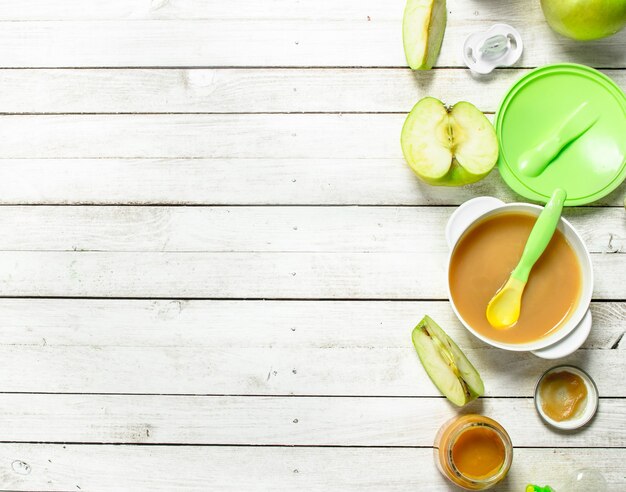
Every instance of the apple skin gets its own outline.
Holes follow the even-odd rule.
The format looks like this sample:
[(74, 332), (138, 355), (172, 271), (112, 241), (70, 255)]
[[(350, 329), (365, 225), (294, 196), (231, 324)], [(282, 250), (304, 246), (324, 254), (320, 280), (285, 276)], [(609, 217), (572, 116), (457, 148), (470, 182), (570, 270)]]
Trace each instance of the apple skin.
[(423, 180), (427, 183), (434, 186), (443, 186), (454, 187), (472, 184), (481, 180), (488, 175), (491, 170), (484, 173), (478, 174), (473, 174), (459, 164), (455, 157), (451, 165), (450, 169), (446, 175), (439, 179), (430, 179), (422, 177)]
[(485, 390), (483, 382), (478, 372), (458, 346), (433, 319), (426, 315), (414, 329), (412, 335), (413, 344), (420, 360), (429, 377), (442, 394), (454, 404), (461, 407), (483, 395)]
[(558, 33), (575, 40), (584, 41), (598, 39), (613, 35), (622, 29), (626, 24), (626, 0), (541, 0), (541, 5), (546, 19), (551, 28)]

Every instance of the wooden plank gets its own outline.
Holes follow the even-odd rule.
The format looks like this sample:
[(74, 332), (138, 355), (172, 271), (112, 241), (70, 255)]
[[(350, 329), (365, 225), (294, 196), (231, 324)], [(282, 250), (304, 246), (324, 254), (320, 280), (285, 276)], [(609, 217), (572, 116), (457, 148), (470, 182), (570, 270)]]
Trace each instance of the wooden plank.
[(293, 2), (289, 0), (265, 0), (262, 5), (253, 0), (235, 0), (225, 3), (220, 0), (159, 0), (155, 1), (139, 0), (92, 0), (87, 9), (81, 0), (32, 0), (22, 6), (13, 0), (0, 0), (0, 20), (62, 20), (148, 20), (152, 19), (175, 20), (237, 19), (244, 20), (264, 19), (269, 20), (323, 19), (332, 20), (363, 20), (364, 12), (377, 19), (399, 19), (404, 5), (402, 0), (393, 0), (382, 4), (373, 0), (365, 0), (360, 2), (349, 0), (338, 3), (328, 0)]
[[(43, 347), (45, 336), (41, 340), (41, 346), (9, 347), (3, 345), (0, 351), (6, 372), (1, 377), (3, 391), (16, 392), (168, 394), (316, 395), (436, 396), (440, 394), (425, 374), (410, 343), (410, 329), (406, 329), (406, 348), (380, 350), (336, 347), (311, 349), (261, 348), (234, 347), (229, 349), (174, 347), (149, 348), (135, 347)], [(544, 371), (554, 366), (556, 362), (539, 359), (530, 354), (508, 353), (492, 349), (467, 349), (466, 353), (486, 380), (488, 396), (531, 396), (537, 380)], [(617, 384), (626, 369), (622, 350), (606, 350), (594, 356), (583, 350), (560, 361), (582, 367), (594, 377), (602, 395), (614, 397), (626, 397), (623, 385)]]
[(0, 116), (0, 153), (5, 157), (23, 158), (130, 157), (152, 158), (161, 157), (220, 157), (255, 158), (262, 157), (285, 158), (376, 158), (403, 157), (398, 140), (405, 115), (390, 114), (317, 114), (175, 115), (161, 114), (157, 115), (88, 115)]
[[(401, 21), (405, 0), (389, 0), (383, 3), (373, 0), (343, 0), (338, 3), (331, 0), (308, 0), (295, 2), (288, 0), (265, 0), (262, 5), (256, 0), (234, 0), (226, 4), (220, 0), (92, 0), (87, 8), (82, 0), (31, 0), (25, 4), (11, 0), (0, 0), (0, 20), (24, 21), (29, 20), (55, 20), (68, 21), (73, 20), (148, 20), (152, 19), (171, 20), (204, 20), (208, 19), (269, 20), (366, 20), (368, 16), (373, 20), (388, 20)], [(479, 0), (447, 0), (449, 15), (457, 19), (465, 18), (469, 22), (483, 21), (502, 22), (505, 18), (516, 22), (542, 19), (539, 5), (513, 1), (507, 5), (495, 4), (487, 6)]]
[[(114, 252), (31, 252), (0, 252), (0, 296), (139, 297), (225, 298), (328, 299), (443, 299), (447, 297), (446, 275), (447, 251), (384, 253), (322, 253), (310, 252), (278, 253)], [(626, 300), (626, 286), (623, 281), (626, 254), (592, 254), (595, 277), (594, 299)]]
[[(4, 319), (2, 345), (17, 351), (22, 346), (68, 347), (80, 348), (91, 347), (195, 348), (228, 350), (233, 348), (294, 349), (325, 349), (342, 350), (363, 348), (371, 351), (406, 348), (412, 328), (424, 314), (430, 314), (464, 348), (491, 350), (487, 346), (467, 332), (456, 318), (446, 301), (256, 301), (51, 299), (6, 299), (0, 299), (0, 318)], [(620, 340), (626, 321), (626, 302), (593, 302), (592, 307), (594, 328), (583, 346), (585, 350), (626, 350), (626, 340)]]
[[(42, 336), (40, 346), (11, 347), (3, 345), (0, 350), (6, 371), (1, 378), (3, 391), (16, 392), (170, 394), (315, 395), (440, 396), (420, 365), (410, 341), (410, 328), (405, 328), (406, 348), (391, 348), (384, 350), (354, 347), (302, 348), (261, 348), (233, 347), (229, 349), (176, 347), (46, 347), (47, 338)], [(487, 382), (486, 396), (531, 396), (539, 376), (556, 364), (525, 353), (510, 353), (482, 347), (464, 350)], [(603, 396), (626, 397), (626, 391), (620, 382), (625, 368), (623, 350), (607, 350), (595, 353), (582, 350), (558, 362), (573, 364), (583, 368), (593, 376)]]
[[(0, 159), (0, 204), (168, 204), (175, 205), (230, 204), (385, 205), (457, 205), (476, 196), (495, 196), (507, 202), (525, 200), (512, 192), (502, 181), (496, 169), (481, 182), (462, 187), (433, 187), (420, 182), (402, 159), (266, 159), (260, 158), (242, 159)], [(626, 184), (622, 184), (617, 190), (594, 204), (622, 206)]]
[[(19, 230), (21, 234), (0, 236), (0, 251), (23, 250), (33, 251), (190, 252), (401, 252), (426, 253), (436, 250), (447, 251), (443, 227), (454, 210), (449, 207), (402, 208), (388, 207), (99, 207), (6, 207), (0, 208), (0, 230)], [(583, 238), (591, 253), (626, 253), (626, 223), (623, 219), (624, 211), (617, 208), (578, 208), (567, 209), (564, 216), (571, 221)]]
[[(110, 491), (128, 490), (149, 492), (178, 490), (187, 491), (218, 490), (222, 491), (261, 490), (284, 491), (298, 490), (318, 492), (339, 491), (395, 491), (418, 490), (428, 492), (439, 492), (450, 488), (433, 463), (432, 449), (380, 448), (298, 448), (282, 447), (264, 448), (256, 447), (150, 446), (62, 445), (0, 444), (0, 472), (3, 478), (2, 490), (21, 491), (39, 490), (44, 491), (73, 490)], [(625, 449), (591, 449), (587, 450), (520, 448), (515, 450), (514, 462), (508, 477), (498, 489), (503, 492), (520, 492), (529, 481), (542, 484), (563, 485), (569, 473), (576, 469), (592, 467), (602, 472), (613, 490), (622, 490), (626, 485), (623, 469), (626, 453)]]
[[(209, 113), (250, 112), (408, 112), (419, 98), (430, 95), (450, 103), (469, 99), (483, 111), (494, 112), (507, 89), (529, 70), (502, 70), (485, 79), (477, 79), (466, 69), (455, 69), (413, 72), (407, 69), (282, 69), (121, 69), (109, 70), (87, 69), (19, 69), (4, 71), (0, 80), (0, 107), (3, 113), (138, 113), (205, 112)], [(626, 87), (626, 70), (602, 70), (622, 87)]]
[[(330, 446), (430, 446), (440, 425), (459, 414), (458, 410), (442, 398), (411, 398), (251, 397), (65, 395), (25, 395), (1, 394), (0, 399), (0, 414), (3, 423), (2, 442), (35, 442), (135, 444), (273, 445)], [(592, 423), (577, 434), (550, 432), (537, 415), (532, 398), (479, 399), (463, 409), (464, 413), (484, 413), (502, 424), (509, 433), (514, 446), (529, 447), (626, 447), (626, 434), (614, 431), (626, 426), (626, 399), (603, 399)]]
[[(383, 17), (378, 17), (369, 9), (376, 2), (351, 2), (350, 7), (338, 11), (338, 15), (318, 14), (334, 10), (336, 2), (328, 0), (315, 7), (299, 7), (313, 2), (300, 2), (284, 10), (284, 2), (276, 2), (260, 18), (254, 15), (259, 5), (250, 10), (228, 8), (231, 18), (224, 19), (225, 6), (215, 9), (216, 1), (197, 13), (204, 19), (162, 19), (148, 13), (170, 2), (142, 3), (140, 8), (126, 7), (124, 20), (85, 20), (70, 22), (63, 20), (27, 20), (22, 23), (18, 4), (13, 4), (3, 16), (13, 20), (0, 22), (0, 58), (2, 67), (234, 66), (406, 66), (400, 30), (404, 1), (397, 0), (387, 6)], [(521, 33), (524, 41), (524, 54), (519, 66), (532, 67), (548, 63), (568, 61), (603, 67), (621, 67), (626, 61), (626, 32), (591, 43), (577, 43), (552, 33), (537, 4), (530, 6), (523, 0), (489, 8), (477, 1), (451, 0), (448, 7), (449, 18), (438, 67), (463, 66), (459, 50), (469, 32), (487, 29), (494, 21), (514, 24)], [(102, 9), (104, 18), (117, 15), (114, 6)], [(39, 17), (56, 17), (44, 11)], [(27, 8), (24, 18), (34, 18)], [(66, 7), (57, 16), (65, 15)]]
[[(469, 334), (454, 317), (447, 302), (351, 302), (201, 301), (162, 301), (30, 299), (1, 299), (0, 310), (4, 328), (0, 354), (4, 369), (0, 374), (0, 387), (7, 392), (45, 392), (182, 394), (440, 396), (420, 365), (410, 340), (410, 332), (425, 313), (431, 315), (461, 346), (483, 376), (488, 396), (532, 396), (537, 378), (555, 363), (524, 353), (512, 353), (489, 347)], [(594, 329), (583, 350), (561, 361), (581, 366), (595, 378), (602, 396), (626, 397), (625, 387), (616, 383), (626, 369), (622, 351), (626, 346), (623, 340), (626, 305), (622, 303), (598, 303), (593, 305)]]

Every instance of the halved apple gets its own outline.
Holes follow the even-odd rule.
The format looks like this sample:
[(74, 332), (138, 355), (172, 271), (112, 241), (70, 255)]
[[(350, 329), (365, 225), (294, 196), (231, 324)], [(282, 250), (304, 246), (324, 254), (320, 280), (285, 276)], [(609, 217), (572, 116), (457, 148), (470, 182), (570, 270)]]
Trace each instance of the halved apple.
[(462, 406), (472, 401), (484, 393), (484, 384), (478, 372), (455, 343), (429, 316), (425, 316), (413, 330), (412, 337), (413, 343), (422, 364), (433, 383), (451, 402), (458, 406)]
[(425, 97), (416, 104), (407, 117), (401, 133), (401, 143), (404, 156), (413, 171), (424, 181), (433, 185), (457, 186), (475, 182), (486, 176), (496, 164), (498, 156), (498, 143), (494, 128), (482, 112), (469, 102), (459, 102), (449, 109), (438, 99), (431, 97)]
[(415, 70), (432, 68), (439, 54), (445, 30), (447, 17), (446, 0), (407, 0), (403, 17), (403, 42), (406, 59), (410, 67)]

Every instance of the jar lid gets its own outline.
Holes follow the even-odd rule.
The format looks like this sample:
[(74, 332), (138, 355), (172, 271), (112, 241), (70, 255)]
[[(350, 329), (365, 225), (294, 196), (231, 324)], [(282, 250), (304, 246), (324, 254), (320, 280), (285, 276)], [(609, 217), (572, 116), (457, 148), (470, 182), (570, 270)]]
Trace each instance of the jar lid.
[[(626, 95), (609, 77), (589, 67), (575, 64), (556, 64), (535, 69), (520, 79), (506, 94), (497, 112), (495, 126), (500, 146), (499, 169), (504, 180), (514, 191), (528, 199), (546, 203), (556, 187), (564, 188), (568, 195), (565, 205), (569, 206), (586, 204), (597, 200), (617, 188), (626, 177)], [(553, 137), (582, 105), (597, 116), (590, 126), (567, 142), (562, 142), (561, 150), (545, 169), (536, 176), (524, 172), (523, 156), (529, 149), (538, 148)]]

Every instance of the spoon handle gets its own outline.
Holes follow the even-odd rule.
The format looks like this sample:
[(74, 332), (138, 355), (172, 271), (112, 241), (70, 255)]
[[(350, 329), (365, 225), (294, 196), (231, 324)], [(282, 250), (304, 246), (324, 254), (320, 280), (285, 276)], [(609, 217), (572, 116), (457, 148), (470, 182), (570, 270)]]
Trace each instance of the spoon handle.
[(572, 142), (580, 137), (595, 124), (598, 118), (597, 114), (593, 111), (587, 102), (583, 102), (561, 125), (558, 129), (551, 134), (547, 139), (522, 154), (520, 158), (519, 167), (521, 173), (527, 176), (534, 177), (538, 176), (551, 164), (566, 145)]
[(525, 283), (528, 279), (531, 269), (549, 244), (558, 223), (567, 194), (563, 189), (558, 188), (553, 193), (549, 201), (540, 214), (530, 234), (526, 244), (521, 258), (518, 264), (510, 276)]

